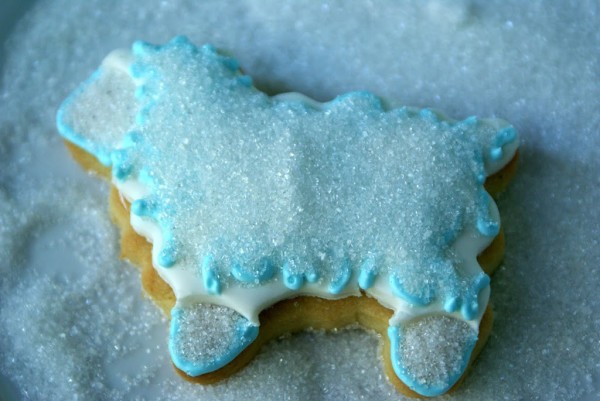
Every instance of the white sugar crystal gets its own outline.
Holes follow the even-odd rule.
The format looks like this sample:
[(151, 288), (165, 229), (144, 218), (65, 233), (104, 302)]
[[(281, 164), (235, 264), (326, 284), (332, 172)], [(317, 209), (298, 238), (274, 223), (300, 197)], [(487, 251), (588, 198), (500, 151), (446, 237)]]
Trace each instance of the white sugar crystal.
[[(368, 89), (393, 103), (436, 107), (457, 118), (498, 115), (511, 120), (525, 140), (519, 174), (499, 204), (507, 239), (505, 266), (491, 280), (495, 320), (492, 336), (461, 388), (441, 400), (505, 400), (588, 401), (600, 399), (600, 347), (598, 343), (600, 299), (599, 188), (600, 60), (598, 49), (599, 8), (594, 1), (389, 1), (385, 2), (309, 1), (169, 1), (123, 2), (58, 0), (37, 3), (4, 48), (0, 84), (0, 206), (0, 370), (19, 390), (21, 399), (199, 400), (305, 399), (402, 400), (383, 375), (376, 336), (360, 331), (344, 331), (336, 334), (304, 333), (273, 342), (248, 366), (225, 382), (206, 387), (189, 384), (173, 374), (166, 345), (168, 324), (140, 293), (138, 272), (118, 261), (116, 230), (109, 228), (104, 190), (71, 162), (53, 126), (57, 106), (113, 49), (127, 47), (137, 38), (161, 44), (177, 34), (187, 34), (194, 43), (210, 42), (233, 53), (259, 86), (273, 93), (295, 90), (325, 101), (350, 90)], [(52, 242), (82, 265), (69, 262), (46, 271), (45, 252), (34, 258), (33, 249), (48, 250)], [(59, 232), (71, 231), (67, 243), (42, 234), (52, 226)], [(91, 214), (98, 216), (85, 222), (91, 229), (82, 229), (80, 220)], [(71, 219), (69, 214), (78, 208), (82, 211)]]

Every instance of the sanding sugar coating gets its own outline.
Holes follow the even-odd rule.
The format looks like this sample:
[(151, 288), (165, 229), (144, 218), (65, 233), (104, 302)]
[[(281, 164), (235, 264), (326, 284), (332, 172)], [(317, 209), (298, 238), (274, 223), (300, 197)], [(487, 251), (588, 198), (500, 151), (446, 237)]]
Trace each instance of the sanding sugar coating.
[[(435, 383), (424, 384), (412, 359), (401, 352), (410, 322), (432, 314), (435, 327), (448, 326), (447, 333), (467, 332), (468, 339), (474, 338), (489, 296), (489, 279), (481, 270), (475, 258), (500, 230), (497, 208), (483, 187), (484, 179), (507, 163), (517, 148), (516, 130), (501, 120), (479, 120), (473, 117), (456, 123), (433, 111), (405, 108), (386, 110), (380, 99), (367, 92), (348, 93), (322, 105), (296, 93), (270, 97), (253, 87), (251, 79), (240, 72), (237, 62), (207, 45), (199, 49), (180, 36), (163, 47), (137, 41), (131, 52), (117, 51), (60, 107), (57, 124), (63, 136), (97, 157), (99, 161), (112, 168), (114, 185), (132, 202), (131, 226), (153, 242), (153, 262), (162, 278), (170, 284), (179, 300), (172, 314), (170, 351), (177, 366), (191, 375), (203, 374), (226, 364), (256, 338), (259, 312), (281, 299), (307, 294), (333, 299), (367, 292), (396, 313), (390, 322), (394, 368), (404, 382), (423, 395), (444, 393), (460, 376), (475, 342), (459, 339), (447, 371), (437, 373)], [(232, 339), (206, 355), (206, 337), (191, 346), (186, 332), (194, 332), (191, 316), (200, 316), (201, 323), (223, 319), (224, 334), (205, 334)], [(199, 304), (227, 306), (228, 314), (198, 312)], [(455, 320), (465, 322), (458, 331)], [(447, 342), (449, 336), (441, 334), (437, 337)]]

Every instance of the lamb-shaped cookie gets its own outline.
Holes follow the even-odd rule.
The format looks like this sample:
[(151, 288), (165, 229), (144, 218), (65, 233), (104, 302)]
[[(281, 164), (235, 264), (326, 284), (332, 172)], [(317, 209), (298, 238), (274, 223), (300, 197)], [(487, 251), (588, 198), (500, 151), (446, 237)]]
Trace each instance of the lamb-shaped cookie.
[(57, 118), (59, 130), (77, 160), (87, 168), (109, 176), (115, 189), (111, 198), (111, 213), (122, 232), (123, 255), (142, 267), (142, 281), (147, 292), (171, 317), (169, 348), (175, 368), (187, 378), (205, 384), (225, 378), (249, 362), (263, 343), (282, 334), (310, 328), (338, 328), (357, 322), (382, 334), (384, 368), (392, 383), (404, 394), (432, 396), (443, 394), (456, 384), (483, 344), (491, 328), (489, 275), (502, 259), (503, 242), (498, 211), (490, 193), (499, 193), (514, 172), (518, 142), (514, 127), (499, 119), (453, 121), (430, 109), (389, 108), (369, 92), (352, 92), (321, 104), (295, 92), (271, 97), (257, 90), (248, 76), (242, 74), (236, 61), (208, 45), (198, 48), (183, 37), (178, 37), (162, 47), (137, 41), (130, 51), (115, 51), (60, 107)]

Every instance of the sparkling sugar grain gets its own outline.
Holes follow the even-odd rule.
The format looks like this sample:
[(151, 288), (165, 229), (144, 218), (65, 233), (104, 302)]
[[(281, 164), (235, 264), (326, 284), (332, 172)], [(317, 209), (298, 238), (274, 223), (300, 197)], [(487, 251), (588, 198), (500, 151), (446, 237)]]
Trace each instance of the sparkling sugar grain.
[(363, 3), (336, 1), (208, 2), (180, 1), (115, 2), (58, 0), (38, 3), (20, 24), (7, 44), (0, 88), (0, 204), (0, 290), (0, 370), (19, 390), (22, 399), (161, 399), (165, 400), (314, 399), (402, 399), (386, 381), (377, 358), (377, 338), (356, 329), (332, 334), (304, 333), (272, 342), (246, 369), (225, 382), (209, 387), (191, 385), (173, 374), (165, 345), (168, 327), (151, 304), (140, 296), (137, 272), (118, 261), (117, 234), (107, 221), (104, 185), (78, 172), (55, 133), (54, 116), (58, 104), (113, 49), (127, 46), (138, 38), (160, 44), (177, 34), (186, 34), (196, 43), (211, 42), (234, 53), (259, 86), (272, 92), (297, 90), (325, 101), (353, 89), (367, 89), (397, 104), (438, 107), (456, 118), (497, 115), (510, 119), (525, 139), (519, 176), (499, 203), (507, 236), (506, 265), (495, 275), (492, 286), (496, 320), (492, 337), (460, 389), (443, 400), (594, 400), (600, 398), (599, 296), (600, 279), (599, 212), (600, 87), (599, 12), (596, 2), (562, 1), (422, 1)]

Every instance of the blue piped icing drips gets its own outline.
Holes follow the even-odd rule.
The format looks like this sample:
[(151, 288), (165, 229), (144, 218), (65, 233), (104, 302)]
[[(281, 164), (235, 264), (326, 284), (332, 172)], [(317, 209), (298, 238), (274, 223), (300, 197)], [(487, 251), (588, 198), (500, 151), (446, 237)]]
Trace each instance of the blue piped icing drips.
[(359, 287), (364, 290), (366, 290), (372, 287), (374, 283), (377, 276), (377, 270), (375, 262), (372, 258), (368, 258), (361, 266), (359, 275), (358, 280)]
[[(433, 286), (433, 282), (428, 282), (424, 284), (416, 291), (408, 289), (402, 278), (402, 274), (391, 273), (389, 277), (389, 284), (394, 294), (409, 303), (418, 306), (427, 306), (434, 298), (435, 294), (435, 290)], [(407, 267), (408, 268), (414, 268), (412, 267)]]
[(437, 299), (442, 303), (444, 312), (451, 313), (460, 310), (462, 317), (468, 321), (475, 319), (480, 312), (478, 298), (481, 291), (488, 286), (490, 279), (483, 271), (469, 279), (462, 278), (458, 271), (452, 267), (450, 262), (442, 260), (432, 261), (429, 267), (419, 267), (409, 264), (401, 267), (400, 272), (412, 269), (417, 269), (421, 275), (421, 283), (404, 282), (401, 274), (390, 274), (389, 279), (390, 286), (395, 295), (416, 306), (427, 306)]
[(489, 285), (490, 279), (488, 275), (481, 271), (478, 275), (473, 278), (467, 292), (456, 306), (461, 305), (461, 312), (463, 317), (467, 320), (473, 320), (480, 313), (478, 299), (480, 292)]
[(299, 290), (304, 284), (305, 278), (302, 273), (296, 273), (291, 270), (288, 263), (284, 263), (282, 270), (283, 278), (283, 282), (285, 286), (291, 290)]
[(269, 258), (263, 257), (256, 263), (254, 269), (241, 263), (234, 263), (231, 270), (233, 276), (239, 281), (245, 283), (256, 283), (254, 284), (264, 283), (273, 277), (275, 273), (275, 268), (273, 263)]
[(490, 208), (493, 202), (494, 202), (490, 195), (481, 187), (479, 191), (480, 203), (480, 209), (479, 214), (477, 220), (476, 226), (479, 232), (483, 235), (487, 237), (494, 237), (499, 234), (500, 228), (500, 222), (493, 217), (490, 213)]
[(489, 153), (492, 160), (500, 160), (503, 156), (503, 146), (511, 143), (515, 140), (517, 136), (516, 131), (513, 127), (505, 127), (496, 133), (491, 147)]
[(177, 259), (176, 256), (176, 250), (174, 246), (170, 245), (166, 245), (159, 251), (158, 256), (158, 262), (161, 267), (167, 268), (171, 267), (175, 264)]
[(147, 200), (142, 198), (134, 201), (131, 205), (131, 210), (134, 215), (151, 217), (154, 213), (154, 205)]
[(129, 156), (126, 149), (119, 149), (111, 152), (112, 173), (114, 177), (120, 181), (125, 180), (131, 173), (133, 169), (133, 165), (129, 161)]
[(221, 286), (216, 269), (216, 265), (214, 259), (211, 255), (206, 255), (202, 263), (201, 272), (204, 286), (208, 293), (217, 295), (220, 294), (222, 289)]
[(333, 278), (329, 285), (328, 290), (331, 294), (338, 294), (342, 292), (351, 279), (352, 273), (349, 259), (343, 259), (337, 269), (336, 273)]
[(316, 270), (311, 269), (304, 273), (306, 280), (310, 283), (316, 283), (320, 279), (320, 275), (319, 274)]

